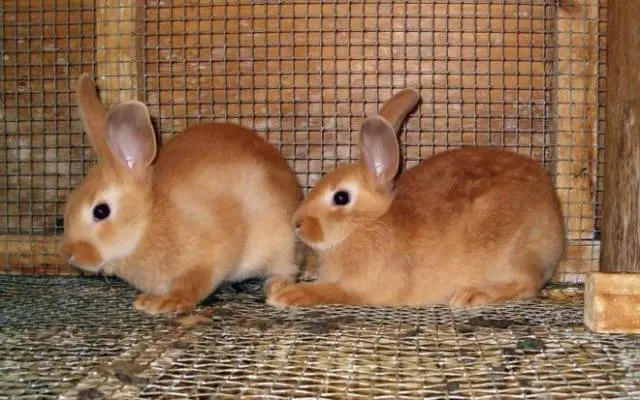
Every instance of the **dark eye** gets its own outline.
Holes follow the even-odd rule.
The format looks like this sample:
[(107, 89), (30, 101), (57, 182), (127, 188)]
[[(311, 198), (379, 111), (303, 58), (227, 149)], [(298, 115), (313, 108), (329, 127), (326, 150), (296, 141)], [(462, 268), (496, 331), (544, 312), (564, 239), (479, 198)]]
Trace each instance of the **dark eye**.
[(338, 206), (342, 206), (347, 205), (350, 201), (350, 196), (348, 192), (343, 190), (339, 190), (341, 191), (338, 191), (334, 194), (333, 199), (334, 204)]
[(104, 203), (99, 203), (101, 204), (96, 205), (93, 210), (93, 215), (95, 220), (100, 221), (105, 219), (109, 217), (110, 213), (110, 209), (108, 205)]

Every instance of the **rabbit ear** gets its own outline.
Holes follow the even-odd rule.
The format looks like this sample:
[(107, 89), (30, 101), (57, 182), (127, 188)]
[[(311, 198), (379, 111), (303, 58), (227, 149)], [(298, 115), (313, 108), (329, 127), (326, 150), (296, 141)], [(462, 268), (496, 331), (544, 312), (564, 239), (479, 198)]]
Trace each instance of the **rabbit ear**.
[(418, 103), (421, 98), (419, 92), (416, 90), (411, 88), (407, 88), (393, 95), (382, 107), (378, 115), (385, 119), (392, 128), (393, 132), (396, 134), (405, 119)]
[(109, 162), (113, 161), (108, 145), (105, 138), (107, 111), (97, 95), (96, 90), (91, 77), (87, 74), (82, 74), (78, 80), (76, 92), (79, 109), (81, 118), (91, 145), (98, 158), (102, 161)]
[(147, 107), (139, 101), (132, 100), (118, 104), (109, 111), (106, 124), (106, 139), (115, 161), (132, 172), (137, 168), (144, 170), (154, 161), (157, 149), (156, 138)]
[(361, 127), (360, 140), (360, 148), (363, 159), (370, 174), (377, 184), (385, 186), (391, 183), (397, 174), (399, 167), (399, 146), (394, 129), (385, 119), (379, 116), (375, 116), (366, 119)]
[(361, 128), (360, 139), (360, 145), (361, 153), (368, 170), (378, 184), (387, 185), (392, 182), (399, 170), (400, 158), (399, 144), (396, 136), (399, 129), (404, 120), (421, 99), (418, 90), (408, 88), (397, 93), (385, 103), (377, 116), (366, 119)]

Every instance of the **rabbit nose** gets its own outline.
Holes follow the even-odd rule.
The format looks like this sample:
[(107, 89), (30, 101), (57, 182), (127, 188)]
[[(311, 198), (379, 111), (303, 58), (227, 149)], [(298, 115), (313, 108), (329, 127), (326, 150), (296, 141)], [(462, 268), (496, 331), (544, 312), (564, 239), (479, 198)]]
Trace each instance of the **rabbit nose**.
[(303, 219), (301, 218), (297, 218), (294, 222), (295, 229), (298, 230), (302, 227), (303, 221)]

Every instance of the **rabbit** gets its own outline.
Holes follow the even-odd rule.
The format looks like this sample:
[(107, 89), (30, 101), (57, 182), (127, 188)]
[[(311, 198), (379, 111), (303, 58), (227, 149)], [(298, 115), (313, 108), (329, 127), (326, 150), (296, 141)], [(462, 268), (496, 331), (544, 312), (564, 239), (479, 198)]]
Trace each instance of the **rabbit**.
[(417, 90), (407, 88), (394, 95), (377, 114), (363, 121), (359, 137), (361, 159), (355, 164), (343, 165), (321, 178), (296, 211), (292, 220), (298, 236), (318, 253), (321, 262), (317, 281), (298, 283), (275, 278), (266, 288), (268, 304), (280, 308), (335, 304), (367, 306), (408, 306), (447, 305), (454, 309), (488, 305), (510, 300), (533, 298), (550, 278), (564, 253), (565, 226), (559, 198), (544, 167), (532, 158), (511, 151), (485, 147), (464, 147), (435, 154), (403, 173), (399, 173), (400, 155), (397, 134), (403, 121), (421, 99)]
[(77, 91), (81, 119), (98, 161), (76, 189), (70, 193), (64, 217), (64, 233), (60, 249), (62, 255), (71, 265), (87, 272), (115, 275), (141, 291), (134, 300), (134, 308), (150, 314), (185, 313), (191, 310), (223, 282), (244, 280), (253, 277), (276, 277), (294, 280), (299, 269), (295, 256), (300, 253), (295, 232), (290, 222), (293, 214), (303, 199), (303, 193), (297, 178), (277, 149), (251, 130), (231, 123), (207, 123), (193, 126), (176, 135), (158, 150), (154, 130), (147, 107), (143, 103), (133, 100), (120, 103), (107, 110), (100, 101), (90, 76), (84, 73), (78, 80)]

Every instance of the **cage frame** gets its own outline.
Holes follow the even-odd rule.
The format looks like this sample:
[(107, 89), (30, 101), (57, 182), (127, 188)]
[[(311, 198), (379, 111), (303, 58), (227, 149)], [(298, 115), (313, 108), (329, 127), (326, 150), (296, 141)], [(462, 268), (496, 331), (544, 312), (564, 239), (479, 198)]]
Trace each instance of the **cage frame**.
[[(300, 333), (281, 326), (256, 334), (269, 318), (277, 325), (300, 323), (307, 340), (329, 342), (334, 352), (344, 351), (346, 342), (352, 352), (345, 351), (342, 360), (361, 355), (362, 336), (375, 344), (383, 322), (398, 318), (385, 327), (388, 356), (400, 361), (420, 357), (419, 343), (429, 348), (426, 357), (431, 357), (442, 343), (468, 342), (441, 359), (482, 360), (497, 356), (508, 367), (530, 365), (521, 377), (517, 369), (494, 372), (513, 381), (502, 389), (496, 379), (477, 391), (504, 390), (504, 394), (529, 398), (527, 379), (538, 376), (541, 364), (547, 377), (532, 395), (566, 396), (580, 394), (602, 398), (617, 393), (640, 394), (640, 376), (637, 372), (619, 382), (619, 371), (639, 363), (633, 351), (640, 325), (640, 174), (640, 69), (640, 27), (634, 20), (640, 13), (639, 0), (585, 0), (586, 7), (574, 6), (574, 0), (555, 0), (555, 41), (582, 45), (559, 47), (553, 65), (552, 135), (555, 147), (564, 152), (554, 158), (555, 179), (571, 231), (566, 254), (558, 270), (585, 277), (584, 292), (571, 286), (568, 291), (576, 299), (559, 305), (546, 303), (553, 291), (542, 290), (540, 302), (524, 303), (455, 313), (445, 306), (416, 314), (405, 308), (383, 310), (368, 327), (345, 326), (342, 342), (330, 335), (317, 334), (317, 320), (328, 320), (330, 316), (359, 315), (357, 311), (338, 307), (283, 315), (263, 304), (259, 288), (237, 297), (233, 289), (223, 293), (221, 302), (195, 316), (215, 325), (191, 326), (180, 331), (131, 312), (129, 295), (133, 296), (132, 287), (118, 283), (64, 276), (39, 280), (25, 275), (75, 275), (63, 269), (46, 269), (48, 265), (67, 264), (57, 254), (59, 236), (36, 233), (13, 235), (0, 233), (0, 259), (15, 268), (16, 277), (6, 276), (0, 268), (0, 304), (10, 306), (0, 320), (7, 322), (8, 330), (0, 329), (0, 339), (12, 336), (3, 354), (28, 356), (23, 364), (0, 363), (0, 369), (28, 379), (13, 386), (32, 385), (22, 394), (65, 382), (63, 398), (78, 398), (86, 388), (100, 388), (105, 395), (135, 397), (134, 386), (121, 385), (111, 372), (105, 374), (105, 351), (117, 354), (111, 362), (149, 362), (139, 379), (157, 379), (142, 393), (151, 397), (176, 387), (166, 381), (183, 376), (188, 367), (201, 373), (206, 368), (197, 362), (203, 353), (214, 354), (223, 380), (226, 364), (246, 361), (230, 343), (250, 335), (251, 348), (262, 339), (267, 355), (296, 348), (285, 340)], [(144, 50), (144, 0), (95, 0), (95, 76), (103, 102), (108, 105), (136, 98), (145, 101), (144, 66), (139, 61)], [(601, 232), (591, 228), (597, 216), (595, 194), (604, 175), (604, 196)], [(606, 47), (595, 14), (603, 1), (608, 5)], [(421, 384), (440, 397), (458, 394), (456, 377), (451, 387)], [(525, 347), (536, 334), (551, 344), (550, 350), (518, 348), (524, 339)], [(52, 351), (65, 365), (61, 368), (49, 363), (38, 351)], [(541, 355), (537, 364), (515, 353), (526, 351)], [(483, 325), (512, 322), (524, 316), (520, 324), (510, 328)], [(606, 129), (601, 125), (599, 102), (606, 103)], [(400, 382), (401, 367), (387, 375)], [(12, 384), (10, 375), (0, 382), (4, 390)], [(80, 321), (73, 332), (66, 325), (71, 321)], [(116, 332), (120, 336), (100, 337), (104, 331)], [(102, 316), (82, 326), (94, 313)], [(92, 360), (84, 365), (77, 362), (82, 356)], [(604, 46), (607, 52), (606, 64), (601, 62)], [(126, 340), (127, 328), (137, 332)], [(599, 98), (606, 82), (606, 99)], [(376, 382), (367, 379), (363, 384), (374, 387)], [(43, 367), (36, 373), (27, 364)], [(604, 130), (606, 150), (600, 146)], [(263, 364), (253, 362), (254, 369), (264, 368)], [(600, 157), (606, 152), (603, 172)], [(103, 342), (116, 349), (102, 349)], [(150, 339), (149, 331), (162, 338)], [(569, 380), (561, 374), (573, 371)], [(246, 386), (248, 380), (231, 383)], [(595, 349), (590, 359), (586, 349)], [(468, 385), (478, 383), (469, 376)], [(555, 385), (556, 392), (544, 393)], [(468, 371), (463, 364), (457, 371)], [(587, 359), (586, 367), (578, 361)], [(95, 310), (89, 305), (100, 304)]]

